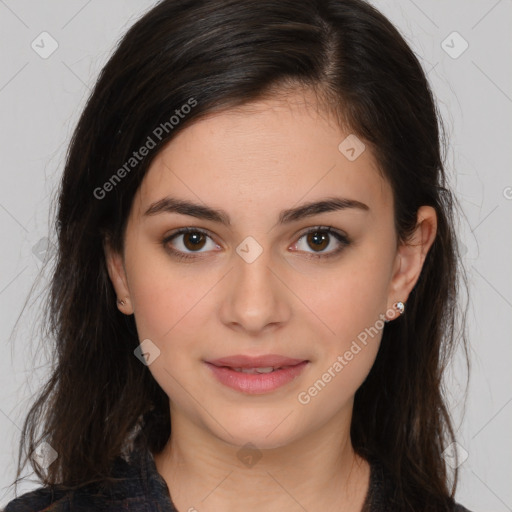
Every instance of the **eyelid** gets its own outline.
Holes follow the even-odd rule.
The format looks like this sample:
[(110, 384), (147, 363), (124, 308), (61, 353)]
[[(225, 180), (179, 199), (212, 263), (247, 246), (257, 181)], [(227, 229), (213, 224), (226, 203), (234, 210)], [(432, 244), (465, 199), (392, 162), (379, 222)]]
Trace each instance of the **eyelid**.
[(170, 234), (164, 237), (164, 241), (168, 241), (179, 235), (193, 232), (194, 233), (198, 232), (206, 235), (213, 239), (214, 237), (212, 233), (208, 230), (204, 228), (200, 228), (191, 226), (186, 226), (188, 227), (179, 228), (174, 231)]
[(325, 225), (318, 225), (314, 226), (304, 229), (306, 230), (301, 231), (299, 235), (297, 235), (299, 239), (306, 235), (310, 233), (319, 231), (326, 232), (339, 235), (341, 237), (349, 241), (349, 238), (347, 234), (341, 230), (338, 229), (331, 226)]

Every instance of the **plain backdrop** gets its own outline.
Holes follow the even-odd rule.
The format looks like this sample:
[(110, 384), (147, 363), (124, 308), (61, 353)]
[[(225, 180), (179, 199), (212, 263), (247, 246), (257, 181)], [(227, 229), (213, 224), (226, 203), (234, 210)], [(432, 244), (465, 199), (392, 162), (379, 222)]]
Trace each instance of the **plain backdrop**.
[[(512, 509), (512, 378), (510, 370), (512, 351), (510, 333), (512, 326), (512, 245), (510, 224), (512, 209), (512, 72), (512, 2), (508, 0), (415, 0), (376, 0), (372, 3), (393, 21), (421, 60), (436, 96), (450, 141), (446, 166), (463, 211), (458, 226), (470, 288), (468, 327), (472, 368), (467, 400), (464, 404), (466, 372), (459, 353), (448, 376), (449, 396), (458, 436), (458, 450), (462, 460), (457, 500), (475, 512), (486, 511), (504, 512)], [(0, 361), (0, 507), (13, 498), (13, 482), (20, 429), (33, 394), (49, 372), (45, 358), (31, 339), (37, 319), (37, 302), (21, 322), (14, 339), (12, 330), (46, 255), (52, 250), (48, 210), (62, 171), (67, 144), (91, 88), (118, 40), (139, 16), (156, 3), (152, 0), (45, 0), (0, 0), (0, 170), (1, 176), (0, 199), (0, 340), (3, 356)], [(35, 479), (27, 480), (19, 489), (23, 492), (39, 485)]]

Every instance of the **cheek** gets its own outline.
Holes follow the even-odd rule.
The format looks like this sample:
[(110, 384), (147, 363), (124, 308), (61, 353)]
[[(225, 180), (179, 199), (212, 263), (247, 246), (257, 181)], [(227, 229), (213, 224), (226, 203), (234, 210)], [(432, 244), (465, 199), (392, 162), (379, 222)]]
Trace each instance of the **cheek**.
[[(206, 302), (202, 300), (210, 287), (197, 277), (188, 276), (183, 273), (171, 272), (168, 265), (159, 265), (154, 262), (137, 269), (133, 267), (133, 279), (130, 285), (130, 290), (133, 294), (136, 325), (140, 341), (148, 339), (158, 347), (159, 355), (149, 366), (149, 370), (158, 384), (175, 403), (179, 403), (181, 408), (188, 410), (191, 415), (196, 415), (188, 393), (182, 386), (188, 380), (182, 377), (193, 375), (201, 355), (203, 337), (198, 335), (202, 319), (209, 317), (205, 312)], [(200, 392), (194, 391), (194, 396)], [(189, 382), (186, 389), (190, 388)]]
[[(376, 283), (372, 275), (366, 273), (360, 274), (353, 272), (337, 285), (331, 286), (328, 293), (309, 296), (313, 304), (311, 309), (320, 312), (321, 322), (325, 327), (318, 331), (325, 334), (315, 337), (314, 355), (316, 359), (314, 369), (297, 396), (298, 402), (306, 406), (304, 413), (309, 413), (313, 408), (317, 415), (316, 421), (327, 421), (329, 416), (344, 408), (350, 401), (369, 373), (375, 361), (379, 348), (385, 321), (379, 316), (385, 312), (384, 283)], [(309, 332), (315, 333), (314, 327), (311, 323), (308, 327)], [(313, 316), (311, 322), (319, 326), (319, 321)], [(310, 410), (308, 403), (315, 404)]]
[(197, 287), (197, 283), (191, 282), (177, 267), (172, 265), (168, 256), (162, 248), (158, 247), (141, 237), (131, 237), (126, 241), (125, 263), (129, 289), (140, 339), (150, 339), (161, 340), (198, 300), (200, 292)]
[(354, 338), (367, 328), (371, 328), (379, 318), (386, 310), (389, 281), (389, 265), (380, 258), (369, 258), (365, 260), (355, 254), (344, 261), (337, 268), (333, 267), (331, 272), (318, 273), (312, 278), (297, 280), (295, 289), (298, 296), (302, 297), (307, 309), (314, 314), (308, 315), (328, 337), (336, 339), (344, 343)]
[(313, 352), (318, 362), (308, 389), (303, 390), (309, 395), (310, 388), (313, 397), (322, 394), (319, 400), (330, 410), (339, 406), (349, 400), (365, 379), (374, 363), (380, 344), (384, 323), (383, 316), (386, 310), (389, 281), (389, 261), (375, 249), (371, 252), (369, 248), (365, 251), (359, 251), (348, 258), (335, 270), (326, 275), (316, 274), (315, 285), (302, 283), (299, 294), (307, 298), (306, 304), (316, 315), (306, 315), (308, 325), (307, 330), (311, 333), (316, 333), (316, 345)]
[(186, 324), (193, 315), (194, 310), (208, 289), (205, 283), (193, 278), (187, 279), (186, 276), (175, 273), (170, 273), (168, 268), (160, 269), (156, 264), (151, 267), (147, 267), (138, 272), (136, 277), (130, 285), (130, 289), (133, 294), (133, 302), (139, 337), (154, 338), (163, 342), (173, 334), (182, 324)]

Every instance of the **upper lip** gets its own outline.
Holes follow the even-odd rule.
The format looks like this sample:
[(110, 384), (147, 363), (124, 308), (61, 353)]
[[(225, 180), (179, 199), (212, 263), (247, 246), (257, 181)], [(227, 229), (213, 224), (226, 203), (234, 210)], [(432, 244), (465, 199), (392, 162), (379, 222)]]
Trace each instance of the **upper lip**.
[(216, 366), (225, 366), (235, 368), (265, 368), (269, 367), (278, 368), (286, 366), (294, 366), (307, 360), (301, 359), (296, 359), (274, 354), (270, 354), (266, 355), (256, 356), (240, 355), (236, 355), (205, 361)]

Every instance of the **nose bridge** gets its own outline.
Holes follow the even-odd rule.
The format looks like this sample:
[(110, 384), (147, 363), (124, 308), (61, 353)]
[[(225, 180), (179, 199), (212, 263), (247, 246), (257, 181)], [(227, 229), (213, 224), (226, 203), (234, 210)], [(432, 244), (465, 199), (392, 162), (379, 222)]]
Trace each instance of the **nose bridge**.
[(280, 281), (274, 276), (271, 249), (265, 249), (251, 237), (247, 237), (237, 248), (234, 256), (234, 267), (231, 276), (231, 281), (222, 308), (222, 319), (224, 323), (237, 326), (251, 332), (256, 332), (263, 329), (270, 324), (278, 324), (283, 322), (289, 317), (289, 311)]

